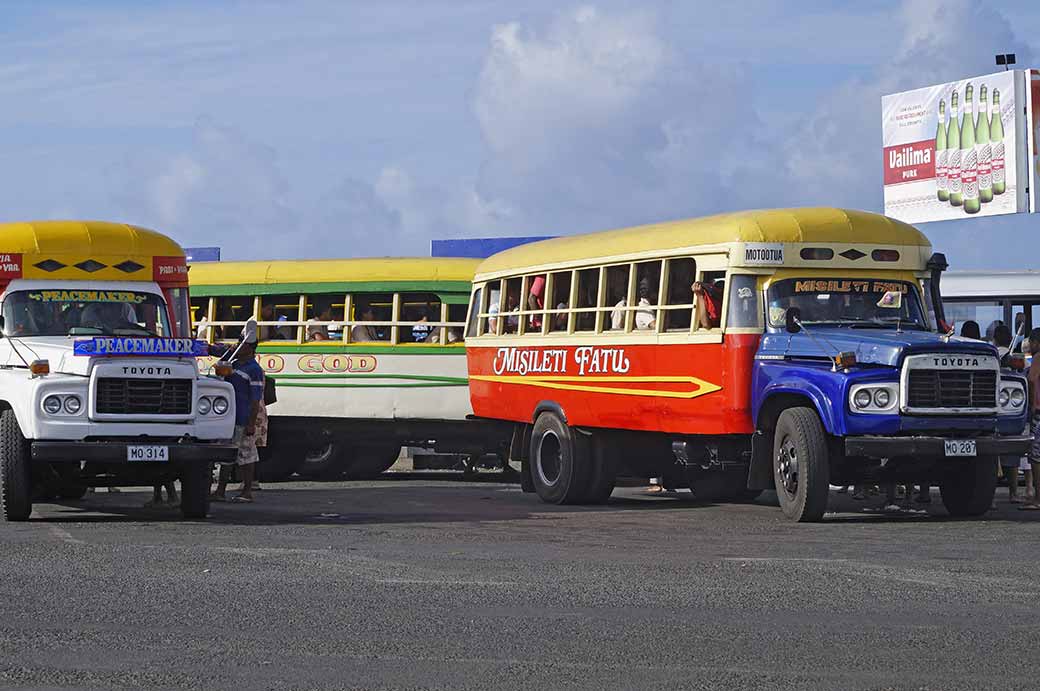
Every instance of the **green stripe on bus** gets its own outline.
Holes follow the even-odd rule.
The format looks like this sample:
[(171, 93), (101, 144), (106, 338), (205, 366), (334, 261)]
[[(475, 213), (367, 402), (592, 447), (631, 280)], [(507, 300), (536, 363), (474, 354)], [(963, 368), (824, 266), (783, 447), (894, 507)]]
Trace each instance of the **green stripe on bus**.
[(273, 378), (280, 382), (284, 380), (341, 379), (399, 379), (429, 382), (449, 383), (455, 385), (465, 385), (469, 382), (467, 377), (455, 377), (428, 375), (388, 374), (361, 374), (317, 373), (315, 374), (268, 374)]
[(285, 294), (299, 293), (309, 295), (356, 292), (398, 292), (463, 293), (468, 301), (472, 283), (465, 281), (416, 281), (348, 282), (310, 282), (266, 284), (194, 285), (190, 286), (191, 295), (195, 297)]
[(267, 345), (262, 343), (257, 346), (257, 354), (364, 354), (371, 355), (392, 354), (441, 355), (450, 354), (464, 356), (465, 350), (461, 342), (456, 346), (410, 345), (388, 345), (384, 346), (362, 345)]

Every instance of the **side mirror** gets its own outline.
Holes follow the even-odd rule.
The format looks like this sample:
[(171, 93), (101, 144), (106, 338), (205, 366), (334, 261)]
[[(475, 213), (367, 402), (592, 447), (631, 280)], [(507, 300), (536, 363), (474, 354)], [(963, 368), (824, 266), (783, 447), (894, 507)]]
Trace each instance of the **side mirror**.
[(801, 312), (798, 307), (789, 307), (785, 314), (785, 324), (787, 332), (793, 334), (801, 332), (801, 327), (798, 322), (800, 318)]

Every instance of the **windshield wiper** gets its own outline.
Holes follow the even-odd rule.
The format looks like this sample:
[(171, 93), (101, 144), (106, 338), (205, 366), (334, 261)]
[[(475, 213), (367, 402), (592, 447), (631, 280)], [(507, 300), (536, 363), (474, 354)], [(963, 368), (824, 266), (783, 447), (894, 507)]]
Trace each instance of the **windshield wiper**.
[(158, 335), (147, 329), (142, 327), (135, 327), (129, 328), (114, 329), (112, 335), (142, 335), (150, 337), (158, 337)]

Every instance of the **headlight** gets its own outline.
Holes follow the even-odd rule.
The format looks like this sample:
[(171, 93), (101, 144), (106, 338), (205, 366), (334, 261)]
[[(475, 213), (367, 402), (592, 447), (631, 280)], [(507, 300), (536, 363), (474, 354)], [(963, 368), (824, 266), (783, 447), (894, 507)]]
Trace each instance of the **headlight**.
[(999, 403), (1000, 407), (1007, 407), (1010, 401), (1010, 394), (1009, 389), (1005, 388), (1000, 390), (999, 395)]
[(999, 407), (1005, 412), (1019, 412), (1024, 406), (1026, 401), (1025, 390), (1021, 384), (1005, 380), (1002, 384), (998, 392), (998, 399)]
[(898, 384), (890, 382), (883, 383), (866, 383), (853, 385), (850, 392), (850, 407), (855, 413), (874, 414), (890, 414), (895, 412), (899, 389)]
[(63, 406), (65, 411), (69, 414), (74, 415), (78, 414), (82, 407), (82, 403), (79, 397), (74, 395), (70, 395), (65, 398)]
[(207, 397), (203, 397), (198, 400), (197, 410), (199, 414), (204, 415), (208, 415), (212, 409), (211, 400)]
[(62, 399), (58, 396), (53, 396), (53, 395), (45, 398), (43, 402), (43, 408), (48, 414), (55, 415), (61, 412), (62, 408)]
[(1017, 389), (1012, 390), (1010, 396), (1010, 402), (1013, 407), (1018, 408), (1023, 406), (1025, 402), (1025, 396), (1024, 392), (1020, 389), (1016, 388)]
[(888, 407), (891, 401), (891, 395), (888, 389), (875, 389), (873, 396), (873, 401), (875, 406), (883, 409)]
[(863, 409), (869, 407), (872, 401), (872, 397), (869, 391), (865, 389), (857, 391), (853, 399), (854, 405), (858, 408)]
[(217, 396), (213, 398), (212, 404), (213, 410), (217, 415), (224, 415), (229, 409), (229, 403), (228, 399), (222, 396)]

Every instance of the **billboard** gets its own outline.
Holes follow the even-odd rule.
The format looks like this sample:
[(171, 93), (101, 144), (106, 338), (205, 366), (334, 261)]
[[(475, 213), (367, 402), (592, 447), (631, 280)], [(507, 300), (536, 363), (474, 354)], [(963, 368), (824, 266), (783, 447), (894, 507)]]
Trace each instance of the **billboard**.
[(882, 102), (884, 207), (886, 215), (911, 223), (991, 216), (1029, 211), (1030, 203), (1028, 195), (1031, 155), (1025, 119), (1027, 100), (1025, 71), (1006, 71), (884, 96)]
[(1029, 77), (1028, 87), (1029, 99), (1028, 107), (1029, 119), (1028, 123), (1032, 148), (1031, 152), (1030, 183), (1031, 196), (1030, 209), (1035, 212), (1040, 211), (1040, 192), (1037, 188), (1040, 183), (1040, 70), (1034, 69), (1028, 71)]
[(192, 248), (184, 248), (188, 263), (209, 262), (213, 262), (220, 261), (220, 257), (221, 251), (219, 247), (196, 247)]
[(520, 245), (552, 238), (553, 236), (529, 236), (525, 237), (508, 237), (431, 240), (431, 257), (451, 257), (486, 258), (498, 252)]

